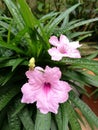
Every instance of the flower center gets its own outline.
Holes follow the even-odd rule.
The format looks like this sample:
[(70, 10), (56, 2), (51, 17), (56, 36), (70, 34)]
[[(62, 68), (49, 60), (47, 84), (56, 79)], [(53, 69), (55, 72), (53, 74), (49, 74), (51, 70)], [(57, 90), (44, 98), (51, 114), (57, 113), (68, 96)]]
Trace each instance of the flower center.
[(65, 46), (60, 46), (59, 49), (60, 53), (65, 54), (66, 52)]
[(50, 91), (51, 87), (51, 84), (49, 82), (45, 82), (44, 84), (44, 88), (43, 88), (46, 94)]

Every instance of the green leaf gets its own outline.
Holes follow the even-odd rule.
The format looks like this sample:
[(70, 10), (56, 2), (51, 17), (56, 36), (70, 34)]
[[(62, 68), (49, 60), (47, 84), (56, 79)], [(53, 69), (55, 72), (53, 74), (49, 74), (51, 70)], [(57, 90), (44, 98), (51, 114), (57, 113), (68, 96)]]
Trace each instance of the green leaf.
[(62, 114), (61, 107), (59, 106), (58, 112), (55, 116), (56, 123), (58, 128), (58, 130), (61, 130), (63, 127)]
[(23, 64), (21, 63), (25, 60), (21, 58), (17, 58), (15, 59), (6, 60), (6, 61), (1, 63), (0, 65), (0, 69), (1, 68), (12, 66), (12, 70), (14, 70), (20, 63)]
[(3, 123), (6, 116), (6, 114), (7, 108), (5, 108), (1, 111), (0, 112), (0, 128), (1, 128)]
[(12, 115), (13, 116), (17, 115), (26, 105), (26, 104), (21, 103), (19, 99), (18, 101), (17, 99), (15, 109)]
[(38, 21), (33, 14), (30, 9), (25, 0), (18, 0), (19, 6), (20, 11), (27, 26), (33, 29), (34, 29), (35, 25), (37, 25), (39, 22)]
[(51, 32), (53, 32), (56, 26), (66, 17), (66, 19), (68, 15), (74, 10), (76, 9), (74, 8), (76, 8), (81, 4), (79, 3), (71, 7), (64, 12), (62, 12), (57, 18), (56, 17), (54, 21), (51, 21), (53, 22), (49, 25), (51, 26), (48, 26), (48, 28), (47, 33), (51, 34)]
[(35, 124), (35, 129), (33, 130), (50, 130), (51, 124), (51, 113), (45, 114), (40, 113), (40, 111), (38, 109), (37, 112)]
[(45, 22), (45, 21), (50, 19), (56, 15), (60, 14), (57, 12), (51, 12), (45, 15), (40, 18), (40, 22)]
[(85, 20), (77, 23), (69, 27), (69, 25), (67, 29), (66, 27), (67, 32), (69, 30), (71, 30), (80, 26), (87, 24), (87, 25), (92, 22), (98, 21), (98, 18), (92, 18), (94, 19)]
[(2, 110), (10, 101), (15, 95), (19, 93), (19, 88), (17, 88), (13, 86), (13, 88), (12, 88), (8, 91), (5, 93), (0, 95), (0, 110)]
[(80, 36), (77, 40), (77, 41), (81, 41), (88, 37), (92, 36), (92, 34), (87, 34), (83, 36)]
[(73, 107), (70, 103), (67, 103), (66, 106), (66, 110), (68, 115), (70, 126), (71, 124), (71, 129), (74, 130), (82, 130), (82, 129), (78, 120), (77, 116)]
[(14, 40), (13, 38), (10, 42), (11, 44), (15, 43), (16, 45), (20, 44), (21, 39), (25, 38), (25, 34), (28, 32), (28, 28), (26, 27), (20, 31), (15, 35)]
[(51, 123), (51, 130), (58, 130), (57, 127), (56, 123), (52, 118)]
[[(8, 30), (10, 25), (9, 24), (9, 23), (2, 21), (0, 21), (0, 26), (4, 27), (3, 28), (3, 29), (7, 29)], [(13, 28), (11, 28), (11, 32), (14, 33), (15, 31), (15, 29)], [(0, 40), (1, 40), (1, 39), (0, 38)]]
[(13, 74), (10, 70), (10, 72), (1, 77), (0, 78), (0, 85), (2, 85), (2, 86), (6, 84), (12, 77), (14, 73)]
[(63, 58), (61, 62), (61, 63), (66, 64), (70, 64), (75, 65), (73, 64), (83, 65), (81, 64), (86, 65), (96, 65), (97, 66), (98, 65), (98, 61), (91, 60), (84, 58)]
[(2, 128), (0, 128), (0, 130), (10, 130), (7, 119), (6, 117), (2, 124)]
[(70, 70), (66, 70), (65, 73), (63, 70), (63, 76), (65, 76), (74, 81), (77, 82), (82, 83), (80, 84), (85, 85), (86, 84), (83, 79), (83, 75), (82, 75), (79, 73), (75, 71)]
[(61, 104), (62, 114), (62, 130), (68, 130), (68, 123), (69, 119), (68, 114), (68, 110), (66, 109), (67, 107), (67, 103), (68, 105), (67, 101), (66, 103)]
[(85, 37), (85, 34), (91, 34), (93, 32), (91, 31), (84, 31), (80, 32), (75, 32), (70, 34), (70, 37), (71, 39), (79, 36), (81, 37), (81, 35), (84, 35)]
[(0, 47), (2, 47), (15, 51), (17, 53), (21, 54), (25, 54), (23, 50), (19, 49), (15, 44), (9, 44), (3, 41), (0, 41)]
[(12, 68), (12, 70), (13, 72), (16, 68), (18, 66), (25, 60), (21, 58), (17, 58), (17, 60), (16, 58)]
[(30, 116), (30, 114), (27, 108), (26, 107), (22, 109), (19, 114), (18, 114), (21, 121), (23, 125), (26, 130), (34, 130), (34, 125), (32, 120)]
[(80, 72), (83, 74), (85, 81), (86, 82), (91, 85), (96, 86), (94, 87), (98, 87), (98, 75), (93, 75), (89, 74), (86, 72)]
[(93, 58), (97, 57), (98, 53), (98, 51), (96, 51), (94, 52), (88, 56), (87, 55), (87, 59), (95, 59)]
[(0, 57), (0, 63), (9, 59), (11, 58), (8, 57)]
[(66, 27), (69, 22), (69, 18), (70, 16), (69, 15), (70, 11), (68, 14), (67, 13), (62, 23), (61, 28), (65, 28), (65, 25)]
[(58, 63), (62, 65), (67, 65), (65, 64), (70, 65), (71, 65), (72, 68), (79, 68), (83, 70), (84, 69), (90, 70), (94, 72), (96, 74), (98, 74), (98, 68), (97, 70), (98, 66), (98, 61), (91, 60), (82, 58), (75, 58), (77, 59), (73, 58), (74, 59), (70, 58), (64, 58)]
[(21, 123), (19, 119), (18, 115), (13, 116), (14, 108), (13, 106), (9, 107), (7, 114), (8, 112), (8, 121), (10, 130), (21, 130)]
[(20, 30), (24, 28), (24, 22), (21, 16), (20, 12), (17, 7), (12, 0), (8, 1), (10, 0), (4, 0), (4, 1), (8, 8), (14, 19), (14, 22), (19, 24), (17, 24), (17, 28)]
[(96, 126), (98, 129), (98, 118), (94, 113), (87, 105), (86, 103), (85, 103), (75, 95), (75, 93), (71, 91), (70, 95), (70, 99), (80, 110), (88, 122), (92, 129)]

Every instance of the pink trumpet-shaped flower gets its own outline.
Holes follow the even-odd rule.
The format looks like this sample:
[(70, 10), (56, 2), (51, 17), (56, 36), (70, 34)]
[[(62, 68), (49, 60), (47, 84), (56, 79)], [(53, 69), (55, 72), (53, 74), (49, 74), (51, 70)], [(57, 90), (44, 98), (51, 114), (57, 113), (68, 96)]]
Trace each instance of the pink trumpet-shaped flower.
[(76, 58), (80, 58), (81, 56), (79, 50), (76, 48), (79, 48), (81, 45), (80, 46), (78, 41), (74, 42), (69, 42), (68, 38), (66, 36), (62, 35), (61, 34), (59, 41), (58, 38), (55, 36), (51, 36), (51, 38), (49, 40), (50, 44), (54, 46), (55, 47), (50, 48), (48, 51), (48, 52), (50, 55), (52, 60), (58, 61), (62, 59), (64, 57)]
[(28, 79), (28, 82), (23, 85), (21, 89), (23, 96), (21, 102), (24, 103), (32, 103), (37, 102), (37, 108), (41, 110), (39, 111), (45, 114), (49, 112), (57, 113), (58, 111), (59, 103), (63, 103), (67, 101), (68, 99), (68, 93), (71, 89), (70, 85), (67, 82), (63, 81), (60, 80), (61, 76), (61, 72), (58, 67), (55, 67), (51, 68), (47, 66), (46, 66), (45, 70), (40, 67), (35, 67), (34, 70), (30, 70), (26, 72), (26, 75)]

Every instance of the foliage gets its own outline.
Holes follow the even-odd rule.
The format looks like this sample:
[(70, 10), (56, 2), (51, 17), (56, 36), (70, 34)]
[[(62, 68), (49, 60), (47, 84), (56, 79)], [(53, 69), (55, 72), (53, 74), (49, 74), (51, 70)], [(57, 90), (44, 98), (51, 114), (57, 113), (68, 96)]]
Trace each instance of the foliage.
[[(4, 2), (10, 11), (11, 17), (7, 17), (6, 15), (1, 15), (0, 18), (0, 129), (3, 130), (60, 130), (64, 130), (70, 128), (70, 130), (81, 130), (81, 127), (78, 121), (82, 121), (81, 117), (77, 113), (74, 108), (76, 107), (80, 109), (87, 120), (92, 129), (93, 130), (94, 126), (98, 127), (98, 119), (88, 106), (78, 97), (78, 93), (82, 93), (86, 94), (84, 87), (84, 85), (91, 85), (95, 86), (98, 82), (98, 62), (90, 59), (97, 55), (97, 53), (93, 56), (85, 58), (78, 59), (64, 58), (58, 62), (51, 61), (47, 51), (50, 47), (48, 40), (50, 36), (54, 34), (58, 37), (61, 33), (67, 35), (71, 39), (76, 37), (77, 39), (84, 38), (81, 36), (87, 36), (92, 33), (89, 31), (73, 32), (73, 34), (71, 30), (81, 26), (98, 20), (98, 18), (91, 19), (82, 21), (84, 20), (79, 19), (70, 21), (69, 19), (70, 13), (74, 11), (80, 4), (76, 4), (65, 11), (61, 12), (53, 12), (49, 13), (38, 19), (34, 16), (27, 4), (25, 0), (17, 0), (17, 2), (10, 0), (4, 0)], [(36, 103), (29, 105), (21, 104), (20, 100), (22, 95), (20, 91), (21, 87), (26, 81), (25, 73), (28, 68), (28, 62), (31, 57), (35, 58), (37, 66), (45, 67), (46, 65), (53, 66), (57, 66), (61, 69), (63, 74), (62, 79), (65, 80), (71, 84), (73, 89), (67, 102), (63, 104), (60, 104), (59, 111), (57, 115), (50, 113), (44, 115), (37, 110), (36, 109)], [(93, 71), (97, 75), (95, 76), (88, 77), (87, 70)]]
[[(72, 5), (78, 3), (76, 2), (80, 2), (82, 3), (80, 7), (78, 8), (73, 12), (72, 13), (70, 17), (70, 19), (74, 19), (72, 18), (77, 19), (82, 19), (80, 18), (87, 20), (85, 19), (89, 19), (93, 18), (98, 17), (98, 13), (97, 9), (98, 5), (98, 1), (96, 0), (66, 0), (66, 7), (68, 8), (72, 6)], [(73, 31), (81, 30), (82, 31), (86, 31), (90, 30), (88, 31), (93, 31), (92, 36), (84, 40), (90, 42), (90, 41), (94, 41), (94, 42), (98, 40), (97, 37), (98, 33), (97, 32), (98, 28), (97, 23), (98, 22), (94, 23), (93, 22), (89, 25), (87, 25), (87, 24), (82, 27), (83, 28), (79, 27)]]

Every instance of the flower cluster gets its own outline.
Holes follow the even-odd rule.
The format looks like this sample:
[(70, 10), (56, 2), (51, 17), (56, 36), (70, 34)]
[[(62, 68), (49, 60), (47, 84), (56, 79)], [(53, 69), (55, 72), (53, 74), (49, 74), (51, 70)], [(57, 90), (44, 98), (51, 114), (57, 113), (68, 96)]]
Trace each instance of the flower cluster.
[[(27, 104), (36, 102), (36, 105), (37, 107), (40, 111), (41, 112), (45, 114), (49, 112), (52, 112), (56, 114), (58, 111), (59, 103), (63, 103), (67, 101), (69, 96), (68, 94), (71, 90), (71, 88), (69, 84), (65, 81), (62, 81), (61, 78), (62, 74), (59, 68), (58, 67), (54, 67), (52, 68), (48, 66), (44, 67), (46, 68), (44, 69), (40, 67), (35, 67), (35, 63), (34, 59), (31, 59), (29, 65), (30, 68), (34, 67), (36, 68), (30, 69), (26, 72), (27, 79), (28, 77), (28, 82), (23, 85), (21, 89), (23, 96), (21, 102), (23, 103), (27, 103)], [(52, 58), (52, 60), (56, 60), (58, 61), (62, 59), (62, 57), (68, 57), (79, 58), (81, 57), (79, 51), (76, 49), (80, 46), (78, 42), (69, 42), (69, 41), (66, 36), (62, 35), (61, 35), (59, 40), (54, 36), (51, 37), (49, 41), (49, 43), (56, 47), (53, 47), (48, 50), (48, 52)], [(34, 65), (32, 65), (33, 63)]]

